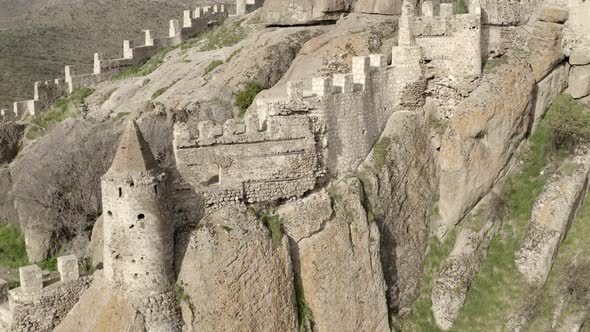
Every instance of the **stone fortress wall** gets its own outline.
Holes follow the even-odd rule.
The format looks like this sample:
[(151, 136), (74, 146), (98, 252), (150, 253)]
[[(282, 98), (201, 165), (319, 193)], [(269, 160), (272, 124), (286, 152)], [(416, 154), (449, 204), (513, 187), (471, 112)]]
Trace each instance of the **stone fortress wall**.
[[(174, 147), (177, 166), (184, 179), (204, 195), (207, 204), (235, 201), (256, 202), (299, 197), (316, 186), (326, 174), (337, 177), (354, 171), (366, 157), (380, 136), (392, 112), (403, 109), (412, 109), (423, 105), (425, 82), (423, 67), (425, 61), (446, 74), (461, 78), (472, 79), (481, 73), (481, 10), (476, 5), (472, 14), (415, 17), (415, 8), (406, 1), (400, 20), (399, 43), (392, 51), (392, 64), (388, 67), (385, 55), (377, 54), (352, 58), (352, 73), (313, 78), (310, 82), (288, 82), (285, 98), (257, 100), (255, 110), (251, 108), (243, 120), (232, 119), (223, 124), (216, 124), (209, 121), (192, 124), (178, 123), (174, 131)], [(430, 14), (441, 11), (429, 1), (425, 6), (433, 8)], [(441, 5), (443, 14), (449, 6)], [(311, 86), (311, 91), (304, 90), (304, 86)]]
[(252, 12), (262, 7), (264, 3), (264, 0), (236, 0), (236, 15), (241, 16)]
[(67, 314), (78, 301), (81, 295), (89, 286), (92, 280), (92, 276), (80, 276), (77, 258), (73, 255), (58, 257), (57, 261), (60, 278), (55, 280), (43, 280), (42, 270), (36, 264), (19, 268), (20, 282), (20, 287), (9, 291), (6, 283), (0, 280), (0, 311), (4, 308), (3, 304), (8, 303), (9, 311), (8, 315), (0, 315), (0, 317), (8, 320), (0, 323), (0, 327), (4, 325), (9, 327), (9, 332), (27, 332), (31, 331), (42, 332), (49, 332), (63, 320)]
[(14, 102), (12, 110), (2, 109), (0, 115), (3, 120), (18, 120), (30, 115), (35, 115), (45, 109), (59, 98), (68, 94), (81, 87), (87, 87), (110, 79), (115, 75), (131, 67), (139, 65), (158, 53), (161, 49), (177, 45), (186, 40), (209, 28), (212, 22), (226, 18), (228, 14), (224, 5), (213, 5), (184, 11), (182, 20), (169, 20), (169, 34), (165, 37), (153, 38), (150, 30), (144, 30), (144, 44), (135, 48), (130, 40), (123, 41), (123, 57), (116, 59), (104, 59), (101, 53), (94, 53), (93, 73), (76, 73), (71, 66), (65, 66), (65, 73), (64, 78), (34, 83), (34, 98), (30, 100)]

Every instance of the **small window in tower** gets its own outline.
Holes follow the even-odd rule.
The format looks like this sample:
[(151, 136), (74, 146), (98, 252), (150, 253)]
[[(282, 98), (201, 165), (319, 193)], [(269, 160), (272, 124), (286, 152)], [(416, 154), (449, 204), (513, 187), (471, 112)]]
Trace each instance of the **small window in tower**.
[(139, 275), (138, 273), (135, 273), (134, 276), (135, 279), (137, 279)]
[(129, 229), (132, 229), (136, 226), (132, 224), (132, 225), (129, 226)]
[(118, 188), (119, 192), (119, 197), (122, 197), (122, 188)]
[(154, 187), (155, 194), (157, 195), (158, 193), (158, 188), (156, 184)]
[(144, 214), (139, 214), (138, 217), (139, 220), (141, 220), (145, 218)]
[(108, 216), (112, 216), (112, 212), (110, 211), (107, 212)]
[(132, 181), (129, 183), (132, 188), (134, 186), (134, 182)]

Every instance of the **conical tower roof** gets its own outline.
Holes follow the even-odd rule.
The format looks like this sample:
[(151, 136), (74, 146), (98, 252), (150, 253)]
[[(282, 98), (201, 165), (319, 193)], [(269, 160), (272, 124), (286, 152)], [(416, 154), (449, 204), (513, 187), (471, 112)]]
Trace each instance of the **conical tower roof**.
[(110, 169), (105, 175), (112, 176), (126, 176), (130, 173), (138, 173), (145, 172), (157, 168), (158, 166), (148, 144), (145, 140), (137, 124), (133, 119), (127, 123), (125, 130), (121, 136), (117, 150)]

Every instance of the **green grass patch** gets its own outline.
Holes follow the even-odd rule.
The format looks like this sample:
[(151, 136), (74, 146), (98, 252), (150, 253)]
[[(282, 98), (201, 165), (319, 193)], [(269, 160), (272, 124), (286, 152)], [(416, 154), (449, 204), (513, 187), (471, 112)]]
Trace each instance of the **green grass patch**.
[(225, 62), (228, 63), (232, 60), (231, 59), (238, 55), (241, 51), (243, 47), (241, 47), (233, 51), (229, 57), (227, 58)]
[(495, 69), (501, 65), (506, 64), (508, 60), (508, 56), (500, 56), (502, 57), (488, 59), (485, 64), (483, 70), (485, 74), (487, 74), (492, 73)]
[(384, 137), (376, 143), (373, 147), (373, 165), (377, 173), (380, 173), (387, 157), (387, 151), (389, 146), (391, 142), (388, 137)]
[(562, 94), (555, 99), (545, 117), (544, 122), (553, 130), (553, 143), (555, 148), (559, 150), (572, 151), (576, 145), (590, 141), (590, 112), (586, 109), (584, 105), (576, 101), (570, 95)]
[(264, 224), (270, 232), (274, 248), (278, 247), (282, 244), (283, 232), (282, 226), (282, 222), (279, 216), (271, 212), (264, 210), (257, 210), (251, 209), (250, 212), (254, 214), (258, 220)]
[(404, 330), (411, 331), (438, 331), (431, 309), (432, 305), (431, 296), (432, 288), (434, 281), (441, 269), (444, 261), (448, 256), (453, 248), (456, 237), (455, 230), (451, 230), (445, 242), (441, 242), (434, 238), (430, 239), (429, 250), (424, 262), (424, 271), (421, 280), (421, 292), (419, 297), (413, 305), (414, 314), (403, 321)]
[(216, 68), (223, 64), (224, 64), (224, 62), (220, 60), (214, 60), (205, 68), (203, 76), (204, 75), (206, 75), (213, 71)]
[(0, 222), (0, 265), (15, 268), (28, 265), (28, 260), (24, 236), (16, 226), (4, 222)]
[(53, 256), (53, 257), (48, 258), (39, 263), (38, 264), (39, 267), (44, 270), (51, 271), (57, 271), (57, 256)]
[(465, 1), (463, 0), (456, 0), (454, 1), (453, 2), (453, 13), (456, 14), (465, 14), (469, 13), (469, 9)]
[(560, 297), (565, 294), (571, 294), (571, 298), (567, 298), (573, 307), (579, 310), (588, 303), (580, 303), (577, 293), (588, 293), (588, 289), (580, 291), (580, 288), (589, 287), (590, 281), (587, 280), (582, 283), (578, 282), (574, 282), (572, 287), (572, 275), (574, 281), (582, 279), (583, 278), (574, 278), (578, 275), (590, 275), (586, 273), (574, 273), (583, 271), (588, 268), (590, 253), (590, 241), (588, 241), (588, 234), (590, 234), (590, 194), (585, 199), (572, 225), (560, 247), (547, 281), (541, 291), (540, 297), (534, 311), (528, 327), (530, 331), (549, 331), (553, 319), (553, 315)]
[(235, 101), (234, 104), (239, 108), (241, 116), (244, 116), (247, 110), (254, 100), (257, 94), (265, 88), (258, 82), (254, 81), (249, 81), (244, 84), (243, 88), (234, 94)]
[(160, 96), (167, 91), (169, 87), (165, 87), (160, 89), (159, 89), (154, 92), (151, 97), (151, 99), (155, 99)]
[(188, 302), (190, 301), (190, 297), (185, 291), (183, 286), (177, 283), (175, 283), (172, 287), (171, 291), (173, 292), (178, 303), (184, 302)]
[(164, 48), (155, 55), (149, 59), (135, 66), (125, 70), (113, 76), (111, 80), (119, 80), (131, 77), (145, 76), (153, 72), (157, 69), (163, 64), (168, 53), (175, 49), (179, 47), (179, 45)]
[(94, 90), (89, 88), (81, 88), (74, 91), (69, 95), (58, 99), (49, 109), (31, 118), (27, 130), (26, 137), (31, 140), (39, 137), (51, 126), (61, 122), (66, 119), (77, 115), (82, 107), (86, 98), (94, 92)]
[(305, 326), (307, 322), (312, 320), (312, 313), (308, 306), (306, 305), (302, 290), (297, 286), (295, 290), (296, 292), (296, 299), (298, 318), (299, 328), (299, 332), (305, 332), (306, 330)]
[(233, 46), (246, 37), (246, 34), (244, 30), (241, 26), (242, 20), (232, 21), (234, 20), (224, 20), (218, 27), (204, 31), (182, 43), (179, 47), (183, 50), (186, 50), (195, 47), (197, 47), (199, 51), (209, 51), (225, 47)]

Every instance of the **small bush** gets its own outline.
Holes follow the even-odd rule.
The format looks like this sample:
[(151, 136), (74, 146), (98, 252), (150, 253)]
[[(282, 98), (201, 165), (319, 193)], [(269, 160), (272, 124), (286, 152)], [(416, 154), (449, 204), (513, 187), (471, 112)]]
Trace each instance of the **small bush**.
[(590, 141), (590, 112), (580, 103), (576, 101), (570, 96), (566, 94), (562, 94), (554, 100), (547, 112), (544, 121), (549, 128), (553, 133), (552, 141), (555, 149), (566, 151), (572, 151), (578, 144)]
[(204, 75), (206, 75), (213, 71), (216, 68), (224, 63), (223, 61), (219, 60), (214, 60), (206, 67), (204, 71)]
[(91, 257), (85, 257), (83, 261), (83, 267), (82, 265), (83, 271), (85, 271), (87, 273), (92, 273), (94, 272), (94, 268), (93, 261)]
[(264, 210), (250, 210), (254, 213), (258, 220), (262, 222), (267, 228), (270, 232), (273, 243), (274, 248), (281, 246), (283, 236), (282, 223), (279, 216), (268, 212)]
[(178, 303), (184, 302), (188, 302), (190, 301), (190, 297), (185, 291), (182, 285), (175, 283), (172, 287), (172, 291), (175, 295), (175, 297)]
[(454, 14), (465, 14), (469, 13), (469, 10), (467, 5), (464, 0), (457, 0), (453, 2), (453, 10)]
[(299, 287), (296, 287), (296, 300), (298, 316), (299, 328), (299, 332), (306, 332), (306, 324), (312, 319), (312, 315), (311, 311), (305, 302), (302, 291)]
[(53, 256), (39, 263), (38, 265), (41, 269), (49, 271), (57, 271), (57, 257), (55, 256)]
[(243, 116), (247, 110), (254, 100), (257, 94), (264, 89), (262, 85), (255, 81), (250, 81), (245, 83), (244, 87), (235, 94), (235, 104), (240, 110), (241, 117)]
[(29, 264), (26, 251), (26, 247), (23, 235), (17, 227), (0, 221), (0, 265), (15, 268)]

